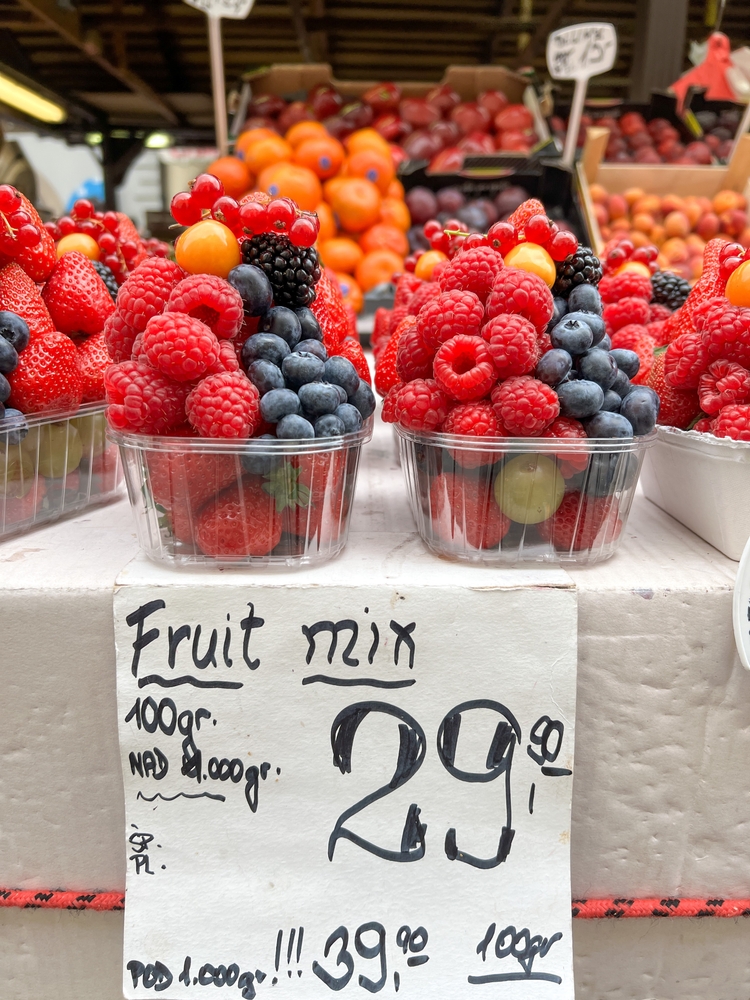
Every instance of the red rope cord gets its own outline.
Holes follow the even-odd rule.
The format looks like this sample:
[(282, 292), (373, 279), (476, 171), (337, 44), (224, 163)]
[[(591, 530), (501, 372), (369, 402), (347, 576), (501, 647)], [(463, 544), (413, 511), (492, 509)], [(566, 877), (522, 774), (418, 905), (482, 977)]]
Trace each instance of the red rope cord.
[[(690, 899), (670, 897), (660, 898), (618, 898), (603, 899), (577, 899), (572, 901), (572, 916), (579, 919), (634, 918), (676, 918), (699, 917), (733, 918), (750, 916), (750, 899), (738, 899), (706, 898)], [(125, 895), (117, 892), (80, 892), (57, 890), (36, 890), (0, 889), (0, 907), (112, 911), (123, 910), (125, 903)]]

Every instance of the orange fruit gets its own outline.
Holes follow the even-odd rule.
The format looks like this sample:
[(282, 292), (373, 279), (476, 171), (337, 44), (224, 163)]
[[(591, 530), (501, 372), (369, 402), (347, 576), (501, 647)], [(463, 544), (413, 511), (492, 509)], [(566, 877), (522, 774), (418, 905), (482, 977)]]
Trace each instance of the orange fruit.
[(339, 237), (323, 241), (318, 240), (318, 253), (325, 266), (337, 272), (353, 274), (365, 251), (353, 240), (347, 237)]
[(667, 239), (662, 245), (661, 252), (668, 260), (672, 264), (682, 263), (686, 262), (689, 256), (685, 242), (680, 238), (675, 237)]
[(389, 185), (386, 195), (389, 198), (395, 198), (403, 201), (405, 198), (405, 190), (403, 185), (398, 178), (394, 178)]
[(404, 272), (404, 261), (401, 256), (388, 249), (378, 249), (366, 254), (358, 264), (355, 273), (355, 277), (363, 292), (367, 292), (378, 285), (390, 282), (394, 274)]
[(356, 280), (349, 274), (337, 272), (335, 276), (339, 284), (344, 301), (347, 304), (357, 313), (361, 311), (364, 299), (362, 290)]
[(78, 251), (93, 261), (98, 261), (100, 257), (100, 249), (96, 241), (92, 236), (82, 233), (71, 233), (62, 237), (56, 245), (56, 254), (58, 259), (65, 253), (71, 251)]
[(644, 197), (645, 192), (641, 189), (637, 187), (634, 187), (624, 190), (624, 196), (629, 206), (633, 206), (637, 202)]
[(341, 227), (349, 232), (361, 232), (378, 222), (380, 212), (381, 198), (378, 188), (369, 180), (362, 178), (346, 178), (336, 189), (331, 202), (331, 206), (339, 221)]
[(750, 262), (746, 261), (738, 266), (732, 273), (729, 278), (726, 285), (726, 296), (732, 306), (740, 306), (747, 307), (750, 303)]
[(609, 198), (609, 194), (606, 189), (606, 188), (599, 184), (594, 183), (590, 185), (590, 189), (589, 189), (591, 198), (594, 203), (601, 203), (606, 204)]
[(267, 168), (258, 179), (259, 186), (275, 197), (289, 197), (304, 211), (313, 211), (321, 200), (322, 196), (322, 190), (319, 179), (312, 171), (304, 167), (291, 163), (280, 163)]
[(363, 177), (375, 184), (384, 196), (387, 192), (388, 186), (396, 174), (390, 154), (385, 155), (376, 150), (369, 150), (365, 149), (355, 153), (350, 156), (347, 166), (348, 175), (352, 177)]
[(744, 208), (746, 203), (744, 197), (737, 192), (725, 189), (717, 193), (714, 197), (712, 203), (713, 211), (720, 215), (726, 211)]
[(384, 223), (378, 223), (364, 232), (360, 239), (360, 247), (365, 254), (378, 249), (389, 249), (401, 256), (406, 256), (409, 252), (409, 244), (406, 236), (401, 229)]
[(431, 280), (433, 272), (438, 263), (448, 260), (447, 255), (438, 250), (430, 250), (420, 255), (415, 268), (415, 276), (425, 281)]
[(390, 157), (390, 147), (388, 143), (375, 129), (369, 128), (364, 128), (356, 131), (349, 136), (345, 141), (345, 145), (350, 155), (352, 155), (363, 150), (374, 150), (382, 152), (386, 156)]
[(294, 155), (294, 162), (313, 171), (319, 179), (325, 180), (334, 177), (339, 171), (344, 160), (345, 152), (341, 142), (329, 136), (324, 136), (318, 138), (308, 139), (295, 148)]
[(290, 161), (292, 154), (292, 147), (281, 137), (277, 136), (260, 140), (248, 148), (245, 153), (245, 162), (251, 173), (258, 175), (267, 167), (283, 161)]
[(323, 187), (324, 197), (328, 204), (331, 205), (336, 193), (344, 182), (347, 179), (341, 174), (324, 182)]
[(225, 194), (233, 198), (237, 199), (246, 193), (251, 186), (253, 179), (245, 163), (234, 155), (226, 155), (215, 160), (206, 168), (206, 172), (218, 178), (223, 183)]
[(285, 134), (285, 139), (290, 146), (295, 149), (303, 143), (311, 139), (316, 139), (330, 137), (325, 127), (322, 123), (315, 121), (301, 121), (291, 126)]
[(263, 139), (279, 137), (276, 132), (268, 128), (260, 127), (244, 131), (240, 134), (235, 143), (234, 151), (237, 156), (244, 159), (246, 156), (246, 151), (255, 143)]
[(175, 245), (175, 257), (178, 264), (190, 274), (206, 273), (225, 278), (232, 269), (240, 264), (241, 258), (238, 240), (229, 228), (214, 219), (204, 219), (184, 231)]
[(396, 227), (406, 233), (411, 225), (411, 219), (409, 210), (404, 201), (396, 197), (388, 196), (381, 201), (380, 216), (380, 222)]
[(315, 209), (320, 225), (318, 237), (318, 243), (334, 238), (337, 234), (337, 227), (333, 213), (329, 205), (325, 202), (320, 202)]
[(506, 265), (518, 268), (536, 274), (544, 280), (550, 288), (556, 282), (556, 268), (554, 262), (544, 247), (530, 242), (523, 242), (512, 248), (504, 257)]
[(647, 234), (650, 233), (655, 223), (654, 217), (649, 212), (639, 212), (632, 218), (632, 227), (636, 230)]
[(635, 204), (631, 206), (632, 210), (634, 216), (640, 214), (648, 214), (652, 216), (660, 215), (661, 209), (661, 198), (656, 195), (649, 195), (647, 194), (638, 199)]

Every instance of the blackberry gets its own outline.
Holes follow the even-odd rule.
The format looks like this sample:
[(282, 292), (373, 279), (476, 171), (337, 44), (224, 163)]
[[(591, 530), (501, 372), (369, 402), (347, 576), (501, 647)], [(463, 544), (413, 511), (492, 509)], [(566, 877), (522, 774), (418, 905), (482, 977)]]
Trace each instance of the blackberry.
[(572, 288), (582, 284), (597, 285), (603, 276), (601, 264), (591, 248), (586, 246), (579, 246), (575, 253), (568, 256), (565, 260), (556, 265), (557, 273), (557, 278), (552, 289), (553, 296), (567, 297)]
[(109, 293), (112, 299), (116, 301), (119, 287), (113, 272), (106, 265), (99, 261), (92, 261), (94, 267), (106, 286)]
[(243, 261), (264, 271), (272, 286), (275, 305), (296, 309), (310, 305), (315, 299), (315, 284), (321, 275), (318, 255), (316, 249), (295, 246), (288, 237), (280, 234), (266, 233), (244, 241), (242, 247)]
[(651, 275), (652, 289), (653, 289), (652, 302), (661, 304), (674, 311), (682, 306), (690, 291), (690, 284), (678, 275), (668, 271), (658, 271)]

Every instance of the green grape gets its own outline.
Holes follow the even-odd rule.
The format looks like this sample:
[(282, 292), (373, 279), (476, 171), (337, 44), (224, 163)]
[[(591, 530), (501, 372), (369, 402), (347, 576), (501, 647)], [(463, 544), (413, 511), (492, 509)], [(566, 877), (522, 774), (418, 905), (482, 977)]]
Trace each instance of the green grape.
[(70, 422), (76, 429), (80, 436), (84, 458), (91, 459), (101, 454), (106, 448), (108, 444), (106, 436), (107, 423), (104, 413), (93, 413), (84, 416), (73, 418)]
[(502, 512), (513, 521), (525, 524), (536, 524), (548, 519), (558, 508), (563, 498), (565, 483), (555, 461), (547, 457), (535, 454), (524, 454), (507, 461), (495, 480), (494, 489), (495, 499)]
[(0, 498), (22, 498), (30, 491), (34, 484), (34, 464), (31, 458), (23, 451), (19, 445), (11, 445), (0, 449)]
[(82, 444), (78, 430), (68, 421), (60, 423), (39, 425), (31, 428), (21, 447), (37, 464), (39, 475), (50, 478), (61, 478), (78, 468), (82, 457)]

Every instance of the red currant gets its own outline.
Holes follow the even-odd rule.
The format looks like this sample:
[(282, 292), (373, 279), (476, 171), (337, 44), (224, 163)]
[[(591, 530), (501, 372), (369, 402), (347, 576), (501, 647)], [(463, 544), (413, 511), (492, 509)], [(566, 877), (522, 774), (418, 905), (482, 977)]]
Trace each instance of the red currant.
[(126, 263), (130, 264), (134, 260), (138, 253), (138, 247), (133, 241), (127, 241), (121, 244), (121, 251), (125, 259)]
[(193, 202), (199, 209), (210, 209), (218, 198), (224, 194), (224, 188), (222, 182), (216, 177), (207, 173), (202, 173), (193, 182), (191, 190), (191, 194)]
[(525, 237), (527, 241), (543, 246), (550, 240), (552, 235), (551, 228), (551, 221), (545, 216), (540, 214), (531, 217), (524, 227)]
[(444, 231), (452, 231), (463, 232), (465, 231), (462, 223), (458, 219), (452, 218), (446, 221), (443, 227)]
[(444, 253), (447, 253), (450, 243), (450, 237), (444, 232), (439, 232), (429, 239), (431, 249), (435, 250), (439, 250)]
[(69, 235), (77, 231), (76, 222), (69, 216), (63, 216), (58, 221), (58, 228), (62, 236)]
[[(170, 206), (170, 211), (172, 216), (179, 225), (190, 226), (201, 220), (201, 209), (193, 200), (192, 195), (188, 192), (180, 192), (173, 197)], [(105, 218), (105, 224), (110, 231), (114, 231), (108, 224)]]
[(485, 246), (488, 245), (488, 240), (486, 236), (478, 233), (473, 233), (464, 238), (463, 249), (469, 249), (481, 246)]
[(122, 270), (122, 263), (119, 257), (113, 254), (105, 256), (103, 262), (116, 275)]
[(112, 233), (117, 233), (119, 226), (119, 220), (115, 211), (107, 211), (102, 218), (102, 222), (106, 230)]
[(0, 186), (0, 211), (7, 213), (14, 211), (21, 207), (22, 201), (16, 189), (10, 185), (4, 184)]
[(4, 230), (0, 232), (0, 251), (11, 256), (15, 254), (18, 249), (18, 244), (15, 235)]
[(90, 219), (94, 214), (95, 208), (91, 201), (87, 199), (78, 199), (73, 206), (73, 214), (80, 219)]
[(728, 258), (741, 257), (745, 252), (744, 248), (741, 244), (734, 242), (727, 242), (721, 248), (719, 254), (719, 261), (722, 262)]
[(317, 232), (314, 224), (311, 218), (305, 216), (301, 216), (293, 222), (289, 232), (290, 239), (294, 245), (301, 247), (310, 247), (314, 244), (317, 237)]
[(32, 224), (32, 218), (29, 213), (21, 209), (13, 212), (7, 216), (10, 225), (14, 228), (18, 228), (22, 226)]
[(85, 219), (77, 224), (77, 232), (86, 234), (96, 239), (99, 233), (99, 228), (95, 222), (91, 219)]
[(631, 261), (647, 264), (650, 262), (650, 256), (647, 247), (639, 247), (635, 249), (630, 258)]
[(258, 202), (248, 202), (240, 207), (239, 218), (239, 222), (241, 227), (244, 231), (253, 235), (259, 235), (265, 232), (268, 228), (267, 206)]
[(566, 257), (576, 252), (578, 245), (578, 240), (572, 232), (566, 231), (558, 231), (552, 238), (546, 248), (554, 261), (559, 262), (565, 261)]
[(506, 221), (500, 221), (491, 226), (487, 234), (488, 244), (502, 255), (507, 253), (518, 243), (516, 232), (514, 226), (510, 223)]
[(62, 235), (60, 231), (59, 227), (54, 221), (49, 221), (44, 224), (44, 228), (48, 231), (52, 238), (52, 239), (56, 241), (60, 239)]
[(629, 259), (633, 253), (635, 249), (634, 245), (629, 239), (624, 239), (620, 241), (618, 246), (624, 253), (626, 258)]
[(100, 234), (97, 241), (100, 248), (105, 255), (115, 253), (117, 246), (117, 240), (113, 233), (105, 230), (104, 232)]
[(270, 230), (278, 232), (288, 232), (295, 220), (296, 216), (296, 209), (293, 203), (289, 199), (283, 198), (277, 198), (268, 203), (267, 208), (267, 217)]
[(463, 249), (467, 236), (463, 235), (450, 237), (449, 247), (447, 252), (449, 257), (453, 258), (459, 251)]
[(415, 253), (406, 257), (404, 261), (404, 267), (407, 272), (413, 273), (416, 267), (417, 262), (421, 254)]
[(742, 262), (742, 258), (738, 256), (730, 256), (720, 262), (720, 276), (726, 280)]
[(26, 248), (30, 248), (38, 245), (41, 240), (41, 233), (35, 225), (29, 224), (20, 226), (16, 233), (17, 240), (20, 246)]
[(440, 222), (434, 219), (431, 219), (424, 224), (423, 229), (424, 236), (429, 240), (433, 236), (443, 231), (443, 227)]
[(229, 228), (234, 230), (239, 221), (240, 206), (234, 198), (225, 195), (216, 200), (212, 207), (212, 217), (228, 226)]

